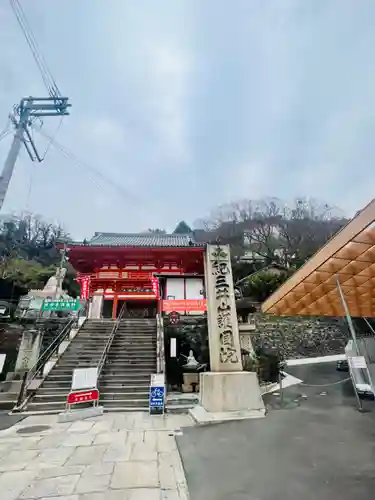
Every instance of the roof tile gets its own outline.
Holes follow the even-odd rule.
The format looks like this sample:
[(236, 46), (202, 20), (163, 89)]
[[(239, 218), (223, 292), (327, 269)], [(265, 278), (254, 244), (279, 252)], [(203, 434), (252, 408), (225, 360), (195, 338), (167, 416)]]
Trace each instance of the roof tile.
[(178, 247), (201, 246), (194, 242), (191, 235), (179, 234), (160, 234), (146, 233), (142, 234), (106, 233), (95, 233), (95, 236), (87, 242), (87, 245), (94, 246), (120, 246), (143, 247)]

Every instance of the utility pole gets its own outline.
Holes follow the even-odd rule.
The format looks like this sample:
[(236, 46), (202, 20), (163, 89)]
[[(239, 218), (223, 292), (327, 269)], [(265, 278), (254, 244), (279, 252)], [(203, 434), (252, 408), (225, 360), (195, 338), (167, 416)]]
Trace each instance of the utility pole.
[(24, 145), (31, 160), (40, 162), (43, 161), (38, 152), (29, 129), (34, 119), (52, 116), (65, 116), (69, 114), (68, 109), (71, 105), (68, 102), (68, 98), (64, 97), (30, 97), (22, 99), (11, 118), (15, 128), (15, 133), (12, 144), (7, 157), (5, 161), (2, 173), (0, 177), (0, 211), (2, 209), (15, 166), (22, 144)]
[(11, 178), (13, 174), (14, 167), (20, 151), (23, 141), (24, 129), (21, 123), (17, 125), (12, 144), (7, 157), (5, 161), (2, 173), (0, 177), (0, 211), (1, 211), (7, 192)]

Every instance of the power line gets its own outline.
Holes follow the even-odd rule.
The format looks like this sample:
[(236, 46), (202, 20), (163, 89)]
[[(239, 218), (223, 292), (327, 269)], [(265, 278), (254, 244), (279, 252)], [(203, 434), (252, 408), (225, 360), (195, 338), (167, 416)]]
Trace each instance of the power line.
[[(90, 165), (79, 160), (75, 154), (70, 151), (64, 146), (58, 142), (46, 132), (42, 129), (37, 129), (38, 132), (44, 137), (49, 140), (52, 145), (67, 159), (73, 162), (75, 166), (82, 170), (86, 171), (86, 176), (88, 171), (102, 181), (109, 185), (113, 188), (123, 196), (135, 198), (129, 193), (114, 181), (95, 168)], [(89, 177), (100, 190), (101, 188), (94, 179)]]
[[(62, 96), (52, 75), (40, 51), (25, 14), (19, 0), (10, 0), (10, 5), (21, 29), (49, 93), (49, 97), (29, 97), (21, 99), (20, 104), (14, 108), (14, 113), (11, 118), (12, 122), (15, 126), (15, 133), (0, 176), (0, 211), (2, 208), (22, 145), (24, 146), (31, 160), (42, 162), (49, 148), (48, 146), (43, 158), (39, 155), (30, 131), (32, 121), (38, 118), (57, 116), (65, 116), (69, 114), (68, 110), (71, 106), (68, 102), (68, 98)], [(7, 135), (7, 130), (1, 134), (0, 139)], [(31, 192), (30, 186), (29, 197)]]
[(3, 139), (13, 131), (9, 130), (6, 130), (8, 131), (3, 131), (0, 135), (0, 142)]
[(36, 63), (38, 67), (44, 83), (50, 96), (55, 98), (61, 95), (60, 91), (44, 58), (39, 48), (36, 40), (34, 36), (29, 23), (19, 0), (10, 0), (10, 4), (22, 31)]
[(11, 121), (9, 115), (6, 123), (2, 132), (0, 132), (0, 141), (8, 135), (12, 131), (10, 127), (10, 125)]

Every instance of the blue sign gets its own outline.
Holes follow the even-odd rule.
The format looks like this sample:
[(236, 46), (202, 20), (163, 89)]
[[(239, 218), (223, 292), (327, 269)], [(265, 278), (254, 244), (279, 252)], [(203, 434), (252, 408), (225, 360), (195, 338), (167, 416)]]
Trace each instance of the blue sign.
[(151, 387), (150, 389), (149, 406), (149, 410), (151, 414), (157, 414), (164, 413), (164, 407), (165, 387), (163, 386), (158, 386), (156, 387)]

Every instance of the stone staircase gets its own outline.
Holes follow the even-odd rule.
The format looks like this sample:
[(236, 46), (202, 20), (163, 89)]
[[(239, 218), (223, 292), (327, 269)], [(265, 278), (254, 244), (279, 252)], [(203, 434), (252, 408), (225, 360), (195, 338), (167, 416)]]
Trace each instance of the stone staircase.
[(133, 411), (148, 410), (150, 375), (156, 372), (156, 319), (136, 318), (128, 318), (121, 321), (113, 341), (100, 377), (100, 403), (106, 411)]
[(64, 411), (67, 397), (71, 387), (73, 369), (77, 368), (92, 367), (97, 366), (115, 322), (108, 320), (88, 320), (80, 330), (49, 374), (31, 401), (27, 405), (26, 412), (57, 412)]

